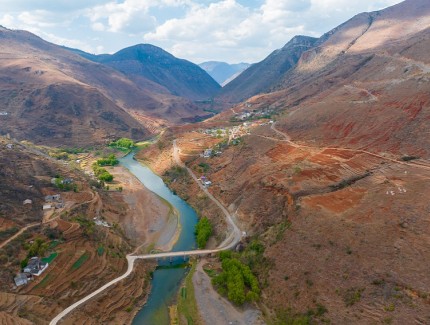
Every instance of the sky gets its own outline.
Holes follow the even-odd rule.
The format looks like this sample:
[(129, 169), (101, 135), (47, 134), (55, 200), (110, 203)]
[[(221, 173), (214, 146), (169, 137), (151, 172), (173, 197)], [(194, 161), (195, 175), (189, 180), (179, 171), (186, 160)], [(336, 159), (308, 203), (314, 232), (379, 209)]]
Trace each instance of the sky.
[(53, 43), (83, 50), (93, 54), (113, 53), (123, 48), (141, 43), (149, 43), (160, 47), (178, 57), (197, 63), (214, 60), (235, 63), (243, 62), (252, 63), (260, 61), (274, 50), (283, 47), (294, 35), (304, 35), (318, 37), (357, 14), (361, 12), (378, 10), (402, 2), (398, 0), (217, 0), (47, 0), (0, 0), (0, 24), (6, 28), (27, 30)]

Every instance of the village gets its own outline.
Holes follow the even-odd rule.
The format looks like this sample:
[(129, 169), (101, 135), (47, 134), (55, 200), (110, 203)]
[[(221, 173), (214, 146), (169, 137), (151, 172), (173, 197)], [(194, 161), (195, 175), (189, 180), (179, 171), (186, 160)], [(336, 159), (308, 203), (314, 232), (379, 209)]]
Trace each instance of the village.
[[(39, 238), (24, 244), (30, 247), (36, 247), (36, 249), (29, 249), (28, 257), (21, 263), (21, 270), (13, 279), (16, 287), (24, 286), (37, 277), (38, 277), (48, 269), (50, 263), (58, 256), (58, 252), (54, 251), (53, 249), (58, 243), (57, 239), (48, 244)], [(65, 208), (71, 207), (74, 203), (67, 201), (60, 193), (50, 190), (51, 194), (45, 195), (43, 202), (41, 207), (44, 213), (43, 215), (42, 224), (48, 224), (58, 218)], [(55, 177), (51, 179), (51, 183), (55, 188), (66, 192), (73, 189), (76, 190), (76, 184), (72, 178)], [(93, 221), (96, 226), (111, 228), (110, 224), (99, 217), (94, 217)], [(23, 201), (23, 206), (29, 206), (33, 205), (33, 200), (28, 198)], [(7, 147), (8, 149), (12, 149), (12, 145)], [(48, 256), (44, 255), (48, 252)]]

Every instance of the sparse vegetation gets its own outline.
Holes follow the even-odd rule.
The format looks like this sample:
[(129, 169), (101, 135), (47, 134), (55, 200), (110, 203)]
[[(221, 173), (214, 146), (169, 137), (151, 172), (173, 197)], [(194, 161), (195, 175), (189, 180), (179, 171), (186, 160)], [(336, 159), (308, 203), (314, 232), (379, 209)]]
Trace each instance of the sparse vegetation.
[(207, 217), (202, 217), (196, 225), (195, 230), (196, 239), (198, 247), (200, 248), (204, 248), (209, 238), (212, 234), (212, 226), (210, 222)]
[(6, 240), (8, 238), (12, 236), (18, 232), (20, 230), (16, 227), (12, 227), (7, 229), (6, 230), (0, 231), (0, 241)]
[(409, 156), (407, 155), (402, 157), (401, 156), (400, 160), (406, 162), (418, 159), (420, 159), (420, 157), (418, 156)]
[(346, 306), (348, 307), (353, 306), (353, 305), (361, 300), (361, 295), (364, 290), (365, 289), (357, 288), (349, 288), (344, 295), (344, 301)]
[(186, 178), (188, 175), (187, 171), (185, 168), (178, 166), (173, 166), (173, 167), (166, 171), (163, 175), (163, 181), (167, 184), (169, 184), (175, 181), (175, 180), (182, 179)]
[(79, 224), (83, 229), (85, 235), (89, 237), (94, 234), (95, 227), (95, 223), (91, 220), (88, 219), (83, 216), (77, 216), (72, 219), (72, 221), (79, 223)]
[(205, 173), (209, 171), (210, 169), (210, 165), (206, 163), (202, 162), (198, 164), (198, 166), (200, 170), (199, 170), (200, 172)]
[(63, 191), (67, 191), (74, 190), (76, 193), (77, 189), (77, 186), (75, 185), (71, 179), (65, 179), (62, 177), (56, 177), (55, 179), (54, 186)]
[(315, 318), (319, 318), (323, 323), (325, 319), (321, 319), (322, 316), (328, 312), (327, 308), (322, 305), (317, 303), (315, 309), (310, 309), (305, 313), (298, 313), (294, 312), (291, 308), (279, 310), (276, 313), (276, 317), (268, 324), (273, 325), (310, 325), (315, 323)]

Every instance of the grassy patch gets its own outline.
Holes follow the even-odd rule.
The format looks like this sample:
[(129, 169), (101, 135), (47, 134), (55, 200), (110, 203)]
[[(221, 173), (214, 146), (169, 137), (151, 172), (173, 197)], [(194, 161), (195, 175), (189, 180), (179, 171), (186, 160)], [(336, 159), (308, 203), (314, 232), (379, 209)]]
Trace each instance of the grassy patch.
[(214, 277), (217, 275), (218, 275), (216, 271), (212, 269), (203, 268), (205, 269), (203, 269), (209, 276), (209, 277), (213, 278)]
[(183, 315), (186, 320), (188, 325), (195, 324), (199, 324), (201, 323), (196, 302), (194, 290), (194, 286), (192, 280), (192, 278), (196, 268), (196, 263), (193, 264), (188, 274), (185, 279), (184, 285), (179, 292), (178, 297), (178, 314)]
[(81, 255), (77, 261), (71, 266), (71, 270), (73, 271), (78, 269), (79, 268), (87, 261), (90, 256), (89, 253), (85, 252), (85, 253)]
[(42, 260), (42, 262), (48, 263), (50, 264), (58, 255), (58, 253), (56, 252), (53, 253), (49, 255), (51, 256), (40, 259)]
[(97, 249), (97, 252), (98, 256), (102, 256), (104, 252), (104, 247), (103, 246), (99, 246)]
[(54, 240), (50, 242), (48, 249), (52, 249), (58, 246), (59, 242), (58, 240)]

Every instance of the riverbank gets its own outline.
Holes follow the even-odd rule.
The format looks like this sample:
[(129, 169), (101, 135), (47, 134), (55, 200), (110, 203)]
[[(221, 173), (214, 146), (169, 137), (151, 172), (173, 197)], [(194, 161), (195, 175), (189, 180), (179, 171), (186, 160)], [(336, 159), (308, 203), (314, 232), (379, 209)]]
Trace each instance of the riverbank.
[(127, 207), (118, 220), (127, 236), (139, 250), (137, 253), (142, 252), (146, 253), (153, 249), (168, 251), (175, 245), (180, 233), (179, 214), (170, 203), (148, 189), (141, 183), (139, 179), (126, 168), (122, 166), (117, 166), (109, 170), (115, 178), (116, 185), (122, 187), (122, 192), (113, 193), (117, 196), (122, 198)]
[(258, 310), (249, 306), (245, 308), (237, 308), (226, 299), (219, 294), (213, 287), (211, 283), (211, 279), (204, 270), (204, 265), (208, 263), (207, 259), (203, 258), (198, 263), (192, 277), (192, 281), (194, 289), (195, 300), (198, 308), (200, 319), (203, 324), (223, 324), (246, 325), (261, 325), (265, 324), (261, 312)]

